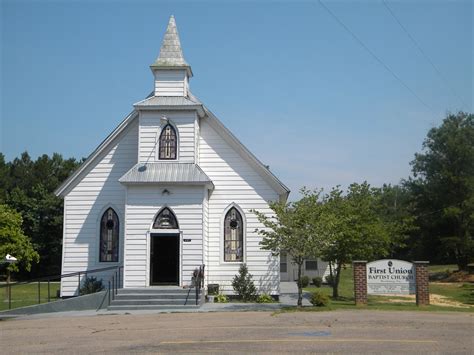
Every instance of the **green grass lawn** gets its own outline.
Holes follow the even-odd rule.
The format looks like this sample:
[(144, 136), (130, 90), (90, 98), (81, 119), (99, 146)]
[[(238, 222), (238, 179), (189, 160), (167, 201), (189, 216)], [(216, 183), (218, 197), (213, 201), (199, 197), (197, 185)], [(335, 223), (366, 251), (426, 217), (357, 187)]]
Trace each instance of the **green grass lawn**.
[[(11, 286), (11, 309), (38, 304), (38, 283), (32, 283), (30, 284)], [(9, 309), (8, 295), (6, 287), (0, 287), (0, 311), (7, 310)], [(40, 303), (48, 303), (48, 282), (40, 282), (40, 292), (39, 296)], [(56, 295), (60, 286), (60, 282), (50, 282), (50, 301), (54, 301), (57, 300)]]
[[(462, 303), (466, 308), (431, 305), (417, 308), (415, 300), (407, 302), (407, 298), (391, 296), (369, 296), (367, 306), (362, 308), (379, 310), (411, 310), (434, 311), (449, 311), (474, 312), (474, 284), (470, 283), (430, 283), (430, 293), (447, 297), (450, 300)], [(304, 310), (313, 311), (319, 311), (341, 309), (350, 309), (361, 308), (355, 306), (352, 272), (352, 268), (348, 266), (342, 271), (339, 289), (339, 299), (335, 300), (331, 299), (329, 305), (325, 307), (305, 307)], [(332, 297), (332, 288), (326, 285), (319, 288), (311, 285), (303, 290), (310, 292), (318, 291)], [(430, 267), (430, 272), (436, 272), (449, 270), (454, 271), (458, 268), (454, 265), (434, 265)], [(393, 300), (388, 303), (388, 299)]]
[(457, 265), (453, 264), (447, 264), (445, 265), (429, 265), (428, 268), (430, 273), (444, 272), (446, 271), (450, 272), (457, 271), (458, 269)]

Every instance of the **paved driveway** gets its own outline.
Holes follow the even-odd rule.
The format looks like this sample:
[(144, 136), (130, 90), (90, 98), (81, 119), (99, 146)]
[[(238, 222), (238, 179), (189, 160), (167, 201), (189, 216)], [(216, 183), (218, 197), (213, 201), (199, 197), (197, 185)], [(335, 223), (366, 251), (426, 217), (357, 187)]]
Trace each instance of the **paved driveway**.
[(309, 312), (274, 314), (270, 312), (233, 312), (162, 314), (109, 315), (77, 317), (59, 317), (23, 320), (19, 319), (0, 322), (0, 349), (9, 353), (111, 353), (204, 352), (225, 353), (234, 352), (243, 353), (266, 352), (333, 352), (356, 353), (378, 352), (407, 353), (453, 353), (468, 354), (473, 352), (473, 314), (459, 313), (397, 312), (363, 311)]

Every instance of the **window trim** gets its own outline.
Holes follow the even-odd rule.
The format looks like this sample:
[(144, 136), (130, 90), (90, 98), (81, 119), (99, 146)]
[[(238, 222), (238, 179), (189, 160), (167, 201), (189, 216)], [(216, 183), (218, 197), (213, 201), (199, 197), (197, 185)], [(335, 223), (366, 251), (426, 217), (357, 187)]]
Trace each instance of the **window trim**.
[[(159, 161), (175, 161), (179, 159), (179, 132), (177, 127), (173, 124), (169, 122), (163, 126), (157, 134), (157, 142), (156, 147), (157, 145), (156, 154), (156, 160)], [(176, 140), (175, 145), (175, 158), (160, 158), (161, 144), (161, 136), (164, 132), (164, 129), (169, 125), (174, 132)]]
[[(247, 226), (246, 215), (241, 207), (237, 203), (233, 202), (225, 208), (221, 216), (220, 223), (220, 238), (219, 236), (220, 244), (219, 242), (220, 248), (220, 265), (238, 265), (242, 264), (246, 262), (247, 249), (246, 246)], [(242, 238), (242, 249), (243, 255), (241, 261), (225, 261), (225, 255), (224, 251), (225, 243), (225, 234), (224, 236), (225, 230), (224, 224), (225, 222), (225, 218), (227, 214), (233, 207), (239, 212), (242, 219), (242, 229), (243, 233)]]

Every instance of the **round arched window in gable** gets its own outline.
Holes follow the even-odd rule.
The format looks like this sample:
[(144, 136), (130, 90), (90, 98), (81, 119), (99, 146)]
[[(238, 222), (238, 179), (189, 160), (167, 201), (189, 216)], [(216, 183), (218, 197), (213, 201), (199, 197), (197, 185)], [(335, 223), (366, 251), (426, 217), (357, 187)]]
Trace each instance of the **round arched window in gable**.
[(168, 123), (162, 130), (159, 140), (159, 160), (173, 160), (177, 159), (177, 138), (175, 129)]
[(119, 221), (118, 217), (116, 213), (112, 208), (108, 208), (104, 213), (101, 219), (100, 234), (100, 262), (118, 262), (119, 244)]
[(164, 208), (158, 215), (155, 220), (153, 225), (153, 229), (178, 229), (178, 225), (177, 220), (173, 212), (168, 208)]
[(233, 206), (227, 213), (224, 220), (224, 261), (231, 262), (241, 262), (243, 259), (243, 220), (241, 215), (239, 211)]

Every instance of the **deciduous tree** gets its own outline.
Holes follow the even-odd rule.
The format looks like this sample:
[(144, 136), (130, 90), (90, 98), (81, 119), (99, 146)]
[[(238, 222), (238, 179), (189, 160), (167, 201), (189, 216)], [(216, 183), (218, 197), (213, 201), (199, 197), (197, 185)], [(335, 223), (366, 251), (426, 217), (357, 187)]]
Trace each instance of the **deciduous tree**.
[(298, 269), (298, 298), (297, 305), (302, 307), (302, 288), (301, 281), (302, 267), (303, 263), (306, 258), (317, 254), (319, 243), (319, 232), (317, 227), (317, 222), (321, 209), (319, 201), (319, 191), (310, 191), (302, 189), (303, 198), (296, 202), (287, 203), (271, 202), (270, 207), (273, 212), (271, 215), (258, 211), (254, 211), (259, 221), (263, 224), (265, 228), (257, 229), (258, 233), (263, 236), (262, 240), (260, 244), (262, 249), (271, 251), (273, 255), (279, 255), (283, 252), (287, 253), (292, 262), (296, 264)]
[(0, 258), (4, 258), (8, 253), (18, 259), (18, 262), (11, 263), (6, 267), (11, 271), (18, 271), (21, 267), (29, 271), (33, 263), (39, 263), (39, 255), (34, 249), (30, 239), (22, 232), (22, 219), (20, 214), (4, 204), (0, 204)]

